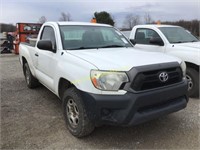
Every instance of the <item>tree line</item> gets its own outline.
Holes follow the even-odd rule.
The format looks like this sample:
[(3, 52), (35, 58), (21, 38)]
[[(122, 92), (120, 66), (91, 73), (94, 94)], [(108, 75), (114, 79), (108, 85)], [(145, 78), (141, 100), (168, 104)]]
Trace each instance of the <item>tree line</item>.
[(0, 23), (0, 33), (5, 32), (15, 32), (16, 30), (16, 26), (12, 24), (10, 24)]
[[(131, 30), (135, 25), (144, 24), (156, 24), (156, 22), (150, 14), (151, 13), (146, 12), (143, 16), (138, 15), (133, 13), (127, 14), (124, 19), (123, 24), (122, 30)], [(182, 27), (188, 30), (192, 33), (197, 36), (200, 36), (200, 20), (194, 20), (188, 21), (184, 20), (180, 20), (178, 21), (162, 21), (161, 24), (177, 25)], [(96, 12), (93, 14), (93, 18), (95, 18), (97, 23), (102, 23), (109, 24), (113, 26), (117, 25), (116, 24), (114, 16), (113, 16), (109, 13), (105, 11), (101, 11), (103, 12)], [(0, 31), (3, 32), (13, 32), (16, 30), (16, 26), (11, 24), (2, 24), (4, 23), (0, 24)], [(71, 21), (73, 20), (70, 13), (61, 12), (61, 15), (59, 19), (57, 20), (62, 21)], [(42, 16), (38, 19), (38, 23), (45, 23), (47, 20), (48, 19), (44, 16)]]

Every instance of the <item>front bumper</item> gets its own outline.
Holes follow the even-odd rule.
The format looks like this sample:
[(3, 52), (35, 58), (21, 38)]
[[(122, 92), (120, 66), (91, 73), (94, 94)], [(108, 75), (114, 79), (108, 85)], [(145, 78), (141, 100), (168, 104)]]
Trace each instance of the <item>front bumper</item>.
[(187, 89), (187, 81), (183, 80), (181, 83), (162, 88), (149, 91), (141, 92), (140, 93), (128, 92), (124, 95), (100, 95), (87, 93), (80, 91), (89, 117), (96, 125), (107, 124), (126, 126), (129, 126), (139, 124), (170, 113), (178, 111), (186, 107), (188, 102)]

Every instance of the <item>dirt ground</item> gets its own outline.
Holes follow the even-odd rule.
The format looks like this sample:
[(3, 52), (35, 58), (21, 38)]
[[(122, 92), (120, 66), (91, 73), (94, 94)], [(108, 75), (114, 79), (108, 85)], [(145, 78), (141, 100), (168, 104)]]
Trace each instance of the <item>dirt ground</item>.
[(61, 103), (57, 97), (43, 86), (40, 87), (33, 90), (27, 88), (19, 61), (18, 56), (12, 55), (1, 55), (0, 59), (1, 95), (1, 149), (200, 149), (200, 99), (190, 99), (187, 108), (178, 112), (163, 117), (137, 126), (127, 128), (108, 126), (103, 126), (95, 129), (95, 131), (89, 136), (82, 139), (78, 139), (72, 136), (68, 131), (65, 124), (61, 109)]

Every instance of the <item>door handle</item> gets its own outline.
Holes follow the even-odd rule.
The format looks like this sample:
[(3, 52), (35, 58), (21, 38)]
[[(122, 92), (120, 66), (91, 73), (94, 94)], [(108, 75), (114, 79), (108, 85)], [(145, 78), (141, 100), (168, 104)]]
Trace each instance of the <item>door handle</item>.
[(34, 55), (38, 57), (39, 56), (38, 53), (34, 53), (36, 54)]

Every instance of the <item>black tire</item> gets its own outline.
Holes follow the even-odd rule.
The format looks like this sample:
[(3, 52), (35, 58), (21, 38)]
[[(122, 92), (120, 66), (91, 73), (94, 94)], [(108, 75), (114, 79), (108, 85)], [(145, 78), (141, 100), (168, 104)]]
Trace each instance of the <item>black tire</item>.
[(33, 88), (37, 87), (39, 84), (38, 80), (33, 76), (30, 70), (28, 63), (25, 63), (23, 67), (24, 74), (26, 82), (28, 87), (32, 89)]
[[(93, 123), (90, 120), (87, 115), (85, 107), (83, 103), (83, 100), (80, 95), (78, 90), (74, 87), (67, 89), (64, 93), (64, 95), (62, 99), (63, 105), (62, 103), (64, 117), (67, 125), (67, 127), (72, 135), (79, 138), (82, 137), (89, 135), (94, 129), (95, 128)], [(74, 111), (71, 110), (74, 108)]]
[(191, 68), (187, 68), (186, 73), (186, 77), (188, 80), (188, 86), (189, 96), (191, 97), (195, 97), (195, 98), (199, 97), (199, 75), (198, 71), (194, 70), (196, 69)]

